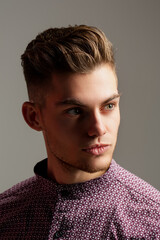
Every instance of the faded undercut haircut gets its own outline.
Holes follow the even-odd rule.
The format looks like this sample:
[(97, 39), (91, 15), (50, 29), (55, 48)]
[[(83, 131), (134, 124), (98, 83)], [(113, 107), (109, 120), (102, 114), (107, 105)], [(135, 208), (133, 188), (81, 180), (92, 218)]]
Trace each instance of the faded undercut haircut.
[(88, 73), (98, 66), (104, 63), (108, 63), (112, 67), (115, 69), (115, 64), (113, 50), (111, 42), (108, 40), (103, 32), (97, 28), (84, 25), (77, 25), (73, 26), (59, 28), (51, 28), (37, 35), (37, 37), (29, 43), (24, 53), (21, 57), (23, 70), (27, 86), (28, 93), (30, 102), (31, 101), (40, 103), (44, 102), (45, 90), (49, 89), (51, 85), (52, 75), (54, 72), (61, 73)]

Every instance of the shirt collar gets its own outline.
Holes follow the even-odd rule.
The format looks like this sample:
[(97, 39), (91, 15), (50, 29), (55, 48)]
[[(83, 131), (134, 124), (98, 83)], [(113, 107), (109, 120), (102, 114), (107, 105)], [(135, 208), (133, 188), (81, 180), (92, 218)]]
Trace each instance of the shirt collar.
[(113, 159), (109, 168), (106, 172), (105, 174), (98, 178), (90, 180), (86, 182), (74, 184), (58, 184), (55, 180), (51, 179), (48, 178), (47, 173), (47, 159), (44, 159), (36, 164), (34, 168), (34, 173), (35, 171), (36, 176), (41, 182), (41, 186), (45, 192), (47, 191), (51, 192), (51, 191), (55, 194), (60, 194), (60, 196), (64, 195), (63, 196), (69, 199), (74, 199), (84, 197), (84, 196), (97, 194), (101, 192), (105, 189), (109, 189), (110, 187), (113, 183), (115, 179), (115, 175), (114, 174), (116, 166), (116, 164), (114, 160)]

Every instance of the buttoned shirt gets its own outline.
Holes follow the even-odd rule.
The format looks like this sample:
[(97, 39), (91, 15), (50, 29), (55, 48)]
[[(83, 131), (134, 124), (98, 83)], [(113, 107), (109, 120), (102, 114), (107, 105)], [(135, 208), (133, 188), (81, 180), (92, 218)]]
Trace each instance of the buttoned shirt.
[(32, 177), (14, 186), (0, 195), (0, 239), (56, 239), (88, 240), (108, 239), (143, 239), (147, 240), (156, 239), (160, 239), (160, 192), (144, 181), (129, 172), (120, 166), (113, 160), (109, 168), (103, 176), (83, 183), (64, 185), (59, 184), (47, 177), (47, 158), (35, 165), (35, 176)]

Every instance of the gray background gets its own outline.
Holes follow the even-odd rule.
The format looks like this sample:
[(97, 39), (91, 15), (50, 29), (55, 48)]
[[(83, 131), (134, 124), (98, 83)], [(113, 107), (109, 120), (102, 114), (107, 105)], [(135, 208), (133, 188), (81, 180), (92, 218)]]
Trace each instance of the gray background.
[(160, 0), (82, 0), (80, 1), (74, 0), (2, 0), (0, 2), (0, 193), (14, 184), (33, 175), (33, 167), (36, 162), (46, 157), (46, 153), (43, 141), (42, 134), (32, 130), (27, 126), (22, 117), (21, 112), (21, 105), (27, 98), (27, 93), (20, 63), (20, 57), (29, 42), (40, 32), (50, 27), (68, 26), (70, 24), (86, 24), (96, 26), (102, 29), (113, 44), (116, 50), (116, 56), (119, 81), (119, 90), (123, 93), (120, 104), (121, 110), (121, 124), (118, 142), (114, 158), (124, 167), (134, 173), (148, 182), (158, 189), (160, 189), (160, 180), (159, 176), (160, 164), (159, 158), (160, 152), (160, 146), (159, 142), (160, 130), (159, 124), (160, 120), (159, 96), (160, 82), (159, 72), (160, 68), (159, 60), (160, 56)]

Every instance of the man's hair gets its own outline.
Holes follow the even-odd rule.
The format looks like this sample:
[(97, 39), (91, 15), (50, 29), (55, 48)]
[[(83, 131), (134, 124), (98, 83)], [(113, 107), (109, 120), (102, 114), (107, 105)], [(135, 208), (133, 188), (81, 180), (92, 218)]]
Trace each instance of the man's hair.
[(51, 28), (37, 35), (37, 37), (29, 43), (24, 53), (21, 57), (23, 70), (27, 86), (28, 91), (29, 99), (35, 102), (43, 99), (44, 91), (51, 83), (52, 74), (55, 72), (62, 73), (88, 73), (93, 70), (97, 66), (106, 63), (110, 64), (113, 68), (115, 67), (114, 56), (113, 52), (112, 45), (103, 32), (97, 28), (84, 25), (76, 25), (63, 28)]

